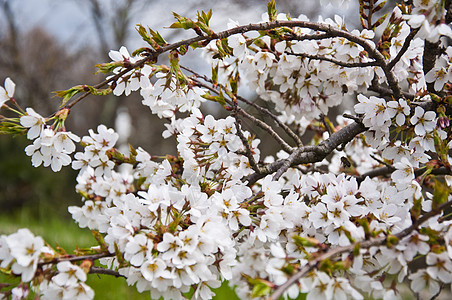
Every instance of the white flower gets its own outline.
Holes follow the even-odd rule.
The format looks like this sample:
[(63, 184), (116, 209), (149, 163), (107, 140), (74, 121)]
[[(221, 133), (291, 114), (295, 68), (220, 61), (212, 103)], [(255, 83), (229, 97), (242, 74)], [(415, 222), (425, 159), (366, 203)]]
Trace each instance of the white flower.
[[(114, 61), (126, 61), (131, 59), (131, 57), (126, 47), (124, 46), (120, 46), (122, 47), (118, 50), (120, 51), (110, 50), (109, 55), (110, 58)], [(132, 63), (134, 62), (133, 60)]]
[(70, 132), (57, 132), (53, 138), (53, 146), (57, 152), (66, 153), (66, 154), (71, 153), (75, 151), (75, 146), (74, 141), (79, 143), (80, 139), (80, 138), (74, 134)]
[(27, 133), (27, 138), (29, 139), (33, 139), (38, 137), (44, 129), (45, 123), (45, 118), (44, 118), (33, 110), (32, 108), (27, 108), (26, 111), (27, 115), (21, 116), (20, 121), (21, 125), (29, 129)]
[(423, 136), (427, 133), (433, 131), (436, 125), (435, 119), (436, 115), (434, 111), (428, 111), (424, 113), (424, 109), (422, 107), (418, 106), (417, 106), (415, 110), (415, 114), (413, 116), (410, 120), (411, 124), (416, 125), (415, 128), (415, 133), (418, 135)]
[(444, 283), (450, 283), (452, 280), (452, 263), (449, 257), (447, 252), (443, 252), (439, 254), (431, 252), (427, 254), (426, 262), (430, 266), (427, 268), (427, 272), (432, 278), (437, 279)]
[(410, 163), (406, 157), (403, 157), (400, 162), (399, 162), (393, 165), (397, 170), (392, 173), (391, 178), (396, 182), (406, 183), (410, 183), (414, 178), (414, 173), (412, 164)]
[(93, 299), (94, 297), (94, 292), (91, 288), (83, 282), (79, 282), (77, 285), (68, 287), (65, 293), (64, 299), (79, 300), (84, 300)]
[(138, 234), (131, 239), (127, 244), (125, 250), (125, 259), (129, 260), (131, 264), (138, 267), (142, 265), (147, 254), (151, 252), (152, 246), (152, 241), (143, 234)]
[(237, 35), (233, 35), (228, 38), (228, 44), (233, 50), (233, 54), (234, 56), (240, 58), (238, 59), (243, 59), (248, 53), (246, 45), (246, 40), (243, 35), (239, 34), (235, 34)]
[(15, 258), (16, 262), (12, 265), (11, 269), (13, 273), (20, 275), (21, 273), (22, 281), (26, 282), (30, 281), (33, 277), (37, 267), (38, 260), (44, 246), (44, 242), (41, 237), (36, 237), (27, 229), (19, 229), (17, 233), (12, 234), (7, 237), (7, 243), (10, 250), (12, 256)]
[(387, 105), (384, 99), (373, 96), (368, 98), (360, 93), (357, 97), (360, 103), (356, 104), (354, 107), (355, 111), (360, 114), (364, 114), (363, 122), (366, 127), (373, 128), (377, 128), (382, 131), (381, 127), (389, 127), (388, 121), (391, 119), (391, 111), (387, 109)]
[(408, 116), (410, 113), (410, 109), (407, 103), (404, 99), (399, 99), (399, 101), (391, 101), (387, 103), (388, 111), (389, 116), (392, 118), (396, 115), (396, 124), (400, 126), (404, 125), (405, 121), (405, 116)]
[(99, 125), (97, 128), (98, 132), (97, 134), (92, 130), (90, 128), (89, 133), (91, 137), (84, 137), (82, 140), (87, 143), (94, 144), (98, 149), (102, 149), (107, 150), (112, 148), (115, 144), (119, 137), (119, 136), (113, 129), (109, 129), (104, 125)]
[(260, 73), (264, 73), (265, 69), (270, 68), (272, 65), (275, 58), (274, 54), (273, 54), (269, 52), (258, 52), (254, 57), (254, 61), (256, 64), (256, 68)]
[(183, 246), (183, 242), (177, 237), (173, 235), (170, 233), (164, 233), (163, 237), (163, 241), (158, 244), (157, 246), (157, 250), (163, 253), (163, 259), (167, 260), (172, 258), (176, 256)]
[(14, 94), (15, 90), (15, 83), (8, 77), (5, 79), (4, 88), (0, 86), (0, 108), (2, 107), (4, 103), (12, 98)]
[(415, 273), (409, 275), (408, 278), (413, 281), (411, 281), (411, 287), (413, 291), (417, 293), (421, 291), (426, 287), (428, 286), (430, 295), (436, 295), (440, 290), (440, 286), (438, 282), (433, 278), (429, 275), (429, 273), (424, 269), (420, 269), (422, 270), (419, 270)]
[(87, 278), (86, 274), (79, 266), (75, 265), (68, 261), (62, 261), (57, 264), (57, 268), (59, 272), (57, 275), (52, 278), (53, 282), (60, 286), (72, 286), (77, 285), (78, 281), (85, 282)]

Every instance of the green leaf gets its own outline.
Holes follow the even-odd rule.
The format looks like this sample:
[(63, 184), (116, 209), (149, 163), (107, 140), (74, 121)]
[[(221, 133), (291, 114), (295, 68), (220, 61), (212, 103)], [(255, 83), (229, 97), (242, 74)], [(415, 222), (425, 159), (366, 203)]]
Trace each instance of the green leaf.
[(230, 78), (230, 82), (231, 90), (234, 95), (237, 95), (238, 87), (239, 75), (237, 71), (235, 75), (235, 76)]
[[(25, 134), (28, 130), (21, 125), (17, 123), (5, 121), (1, 122), (0, 123), (0, 134), (5, 134), (20, 135)], [(16, 121), (19, 122), (19, 120)]]
[(181, 55), (185, 55), (187, 53), (188, 49), (187, 45), (183, 45), (179, 47), (179, 51)]
[(152, 41), (153, 42), (151, 38), (148, 34), (146, 30), (141, 24), (137, 24), (136, 27), (137, 25), (136, 29), (144, 41), (152, 45)]
[(210, 101), (217, 102), (223, 106), (226, 105), (226, 101), (222, 93), (221, 92), (218, 96), (214, 96), (210, 94), (210, 92), (205, 93), (207, 94), (202, 95), (203, 98), (208, 100)]
[(449, 187), (441, 181), (435, 180), (434, 186), (433, 189), (432, 209), (436, 208), (443, 203), (447, 202), (449, 196), (451, 191)]
[(119, 67), (121, 67), (123, 66), (123, 62), (117, 61), (113, 62), (100, 64), (95, 65), (99, 70), (98, 72), (107, 74), (113, 72), (113, 70)]
[(383, 1), (379, 4), (373, 8), (373, 11), (374, 13), (379, 11), (384, 8), (385, 5), (387, 1), (385, 0)]
[(377, 20), (372, 26), (371, 28), (375, 28), (381, 25), (385, 20), (388, 15), (389, 14), (386, 14), (384, 15)]
[(173, 11), (173, 15), (177, 20), (179, 22), (176, 22), (171, 25), (170, 24), (170, 28), (181, 28), (185, 29), (185, 30), (194, 28), (196, 26), (194, 21), (188, 18), (184, 17), (181, 16), (174, 12)]
[(165, 40), (160, 34), (158, 31), (155, 31), (149, 28), (148, 29), (149, 31), (152, 36), (153, 39), (158, 45), (163, 46), (167, 45), (168, 44)]
[(255, 285), (254, 284), (252, 291), (252, 297), (262, 297), (270, 294), (271, 290), (271, 287), (264, 283), (259, 283)]
[(215, 32), (209, 27), (205, 24), (200, 22), (197, 22), (196, 25), (204, 32), (209, 36), (211, 37), (215, 35)]
[(214, 84), (217, 84), (218, 80), (218, 73), (219, 69), (219, 65), (218, 62), (214, 68), (212, 68), (212, 78), (211, 78)]
[(306, 238), (296, 235), (294, 236), (293, 237), (294, 241), (297, 246), (308, 247), (319, 247), (317, 246), (321, 243), (319, 241), (313, 238)]
[(268, 2), (267, 9), (270, 22), (271, 21), (276, 21), (277, 19), (277, 12), (275, 0), (269, 0)]
[(203, 11), (200, 12), (202, 13), (197, 12), (197, 17), (199, 22), (201, 22), (206, 25), (209, 26), (209, 22), (212, 16), (212, 11), (211, 9), (206, 13)]
[(86, 86), (81, 85), (77, 85), (67, 90), (57, 91), (54, 92), (57, 96), (63, 98), (62, 102), (60, 103), (60, 107), (64, 106), (69, 100), (70, 99), (77, 94), (83, 91), (89, 91), (84, 89)]

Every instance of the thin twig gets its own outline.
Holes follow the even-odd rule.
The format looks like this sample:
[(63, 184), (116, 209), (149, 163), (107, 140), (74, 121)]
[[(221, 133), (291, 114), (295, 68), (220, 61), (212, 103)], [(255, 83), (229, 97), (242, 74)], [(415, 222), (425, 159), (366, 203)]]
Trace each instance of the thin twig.
[(237, 96), (237, 99), (247, 104), (252, 106), (261, 112), (267, 115), (273, 119), (277, 125), (283, 129), (292, 139), (296, 142), (297, 146), (302, 146), (303, 144), (299, 136), (294, 132), (293, 132), (291, 128), (284, 123), (279, 120), (279, 118), (267, 109), (258, 105), (257, 104), (246, 99), (240, 96)]
[[(237, 112), (251, 121), (261, 128), (269, 133), (281, 146), (283, 150), (291, 154), (295, 150), (276, 133), (271, 126), (259, 119), (246, 112), (243, 108), (237, 106)], [(192, 78), (200, 87), (204, 87), (217, 94), (219, 94), (219, 91), (212, 87), (208, 86), (208, 85), (201, 82), (197, 79), (196, 78)], [(226, 102), (232, 107), (234, 105), (231, 100), (225, 99)]]
[[(387, 166), (375, 169), (374, 169), (361, 175), (356, 177), (358, 183), (364, 181), (366, 177), (372, 178), (375, 177), (380, 176), (384, 176), (388, 175), (392, 173), (396, 170), (394, 167), (390, 166)], [(445, 167), (442, 167), (434, 169), (429, 173), (432, 175), (452, 175), (452, 171), (449, 169)], [(415, 178), (419, 177), (420, 176), (425, 172), (425, 168), (420, 168), (414, 171)]]
[[(296, 143), (298, 147), (303, 145), (301, 140), (298, 135), (293, 132), (290, 128), (290, 127), (285, 124), (278, 119), (279, 118), (267, 109), (260, 106), (255, 103), (248, 100), (243, 97), (236, 95), (237, 99), (247, 104), (252, 106), (256, 109), (272, 118), (278, 126), (282, 128)], [(202, 75), (191, 69), (187, 67), (183, 66), (181, 66), (181, 68), (191, 73), (197, 77), (202, 79), (207, 82), (214, 84), (214, 82), (209, 78), (204, 75)], [(226, 87), (220, 84), (216, 84), (219, 86), (224, 90), (227, 90)]]
[(42, 266), (48, 264), (55, 264), (59, 262), (66, 261), (74, 262), (78, 261), (87, 260), (91, 260), (93, 261), (102, 258), (108, 257), (112, 257), (116, 254), (106, 253), (98, 253), (100, 254), (86, 255), (79, 256), (71, 255), (58, 257), (51, 260), (38, 263), (38, 266)]
[(127, 277), (121, 274), (117, 271), (100, 267), (92, 266), (89, 271), (90, 274), (100, 274), (111, 275), (116, 277), (120, 277), (127, 278)]
[(390, 69), (392, 69), (407, 51), (412, 40), (419, 30), (420, 29), (414, 29), (416, 30), (412, 30), (408, 36), (406, 38), (404, 43), (402, 47), (395, 58), (391, 61), (388, 63), (387, 67)]
[(242, 143), (245, 148), (245, 156), (247, 157), (252, 168), (255, 172), (259, 173), (262, 171), (261, 170), (255, 160), (249, 144), (248, 140), (244, 135), (241, 129), (241, 121), (239, 117), (238, 116), (238, 105), (236, 101), (232, 101), (233, 107), (233, 115), (235, 119), (235, 125), (237, 133), (242, 142)]
[(259, 119), (249, 114), (243, 109), (240, 107), (238, 107), (238, 111), (239, 113), (253, 122), (258, 126), (269, 133), (280, 145), (283, 150), (289, 153), (295, 152), (295, 148), (292, 147), (283, 140), (273, 129), (273, 128), (266, 123)]
[(333, 58), (329, 58), (324, 56), (307, 54), (306, 53), (302, 53), (284, 52), (287, 54), (309, 59), (325, 61), (331, 62), (339, 66), (351, 68), (360, 67), (364, 68), (365, 67), (375, 66), (379, 65), (376, 61), (364, 62), (358, 62), (350, 63), (338, 60)]

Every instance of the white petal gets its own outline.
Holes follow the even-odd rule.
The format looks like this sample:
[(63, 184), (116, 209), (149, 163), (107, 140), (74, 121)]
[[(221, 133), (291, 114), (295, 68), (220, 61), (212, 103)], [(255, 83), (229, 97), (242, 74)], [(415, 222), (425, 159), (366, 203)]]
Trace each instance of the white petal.
[(15, 90), (15, 84), (8, 76), (5, 81), (5, 88), (7, 93), (10, 98), (13, 97)]

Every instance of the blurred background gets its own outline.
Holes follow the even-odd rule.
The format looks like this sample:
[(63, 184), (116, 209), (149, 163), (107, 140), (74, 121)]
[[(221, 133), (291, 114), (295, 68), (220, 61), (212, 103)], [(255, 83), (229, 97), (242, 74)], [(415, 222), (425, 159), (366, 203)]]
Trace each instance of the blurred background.
[[(44, 117), (56, 112), (60, 99), (53, 96), (52, 91), (63, 90), (79, 84), (95, 84), (103, 80), (103, 74), (96, 74), (95, 64), (110, 61), (108, 54), (110, 49), (117, 50), (124, 44), (130, 52), (144, 45), (134, 26), (139, 23), (159, 31), (167, 41), (172, 42), (185, 37), (193, 37), (193, 32), (164, 28), (174, 22), (171, 11), (194, 19), (197, 11), (213, 9), (212, 26), (214, 30), (225, 30), (229, 19), (243, 24), (260, 21), (262, 13), (266, 12), (267, 0), (186, 0), (182, 1), (168, 0), (0, 0), (0, 85), (8, 76), (17, 84), (15, 98), (23, 108), (32, 107)], [(68, 205), (80, 205), (80, 200), (74, 189), (76, 172), (67, 167), (57, 174), (44, 167), (34, 168), (23, 150), (30, 142), (24, 137), (0, 136), (0, 234), (12, 233), (21, 227), (29, 227), (36, 234), (41, 235), (54, 246), (56, 241), (70, 250), (76, 246), (87, 247), (94, 244), (89, 231), (79, 229), (72, 221), (67, 209)], [(131, 120), (130, 136), (126, 137), (128, 142), (135, 147), (141, 146), (153, 155), (175, 154), (175, 143), (171, 140), (163, 140), (161, 133), (164, 128), (163, 122), (151, 114), (149, 109), (141, 104), (140, 94), (136, 93), (128, 97), (88, 97), (73, 108), (67, 122), (67, 129), (81, 136), (86, 135), (89, 128), (96, 128), (99, 123), (113, 128), (118, 118)], [(277, 0), (278, 12), (290, 13), (294, 18), (303, 13), (314, 21), (318, 16), (331, 17), (337, 14), (345, 18), (351, 28), (359, 25), (357, 1), (346, 8), (319, 7), (319, 1), (303, 0)], [(95, 285), (101, 285), (102, 294), (97, 293), (97, 299), (107, 298), (116, 299), (147, 297), (127, 289), (116, 291), (118, 278), (107, 281), (96, 281)], [(195, 69), (210, 72), (199, 51), (192, 58), (184, 58), (181, 62)], [(277, 146), (266, 142), (264, 153)], [(232, 299), (227, 293), (225, 299)]]

